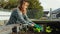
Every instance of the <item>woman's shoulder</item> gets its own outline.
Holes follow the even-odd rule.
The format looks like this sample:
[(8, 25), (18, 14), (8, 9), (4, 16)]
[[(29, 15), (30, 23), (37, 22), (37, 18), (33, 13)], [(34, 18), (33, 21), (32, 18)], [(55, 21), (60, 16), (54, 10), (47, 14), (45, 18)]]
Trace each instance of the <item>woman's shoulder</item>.
[(21, 14), (20, 10), (18, 8), (14, 8), (12, 11), (12, 13), (19, 14)]
[(17, 8), (13, 8), (15, 9), (12, 9), (12, 11), (17, 11)]
[(12, 8), (12, 13), (10, 14), (15, 15), (17, 14), (17, 9), (15, 8), (13, 10)]
[(17, 12), (17, 8), (13, 8), (15, 9), (12, 9), (12, 13), (16, 13)]

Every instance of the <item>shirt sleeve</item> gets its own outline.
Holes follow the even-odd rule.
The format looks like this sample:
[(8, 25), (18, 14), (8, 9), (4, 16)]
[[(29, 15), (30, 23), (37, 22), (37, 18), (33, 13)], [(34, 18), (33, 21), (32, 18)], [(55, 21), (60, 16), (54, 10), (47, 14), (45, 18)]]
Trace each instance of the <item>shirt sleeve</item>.
[(27, 22), (32, 23), (30, 24), (34, 23), (33, 24), (35, 23), (33, 22), (28, 18), (27, 14), (25, 15), (24, 15)]
[(22, 14), (19, 14), (19, 12), (17, 17), (18, 21), (17, 19), (18, 23), (27, 24), (27, 21), (23, 18)]

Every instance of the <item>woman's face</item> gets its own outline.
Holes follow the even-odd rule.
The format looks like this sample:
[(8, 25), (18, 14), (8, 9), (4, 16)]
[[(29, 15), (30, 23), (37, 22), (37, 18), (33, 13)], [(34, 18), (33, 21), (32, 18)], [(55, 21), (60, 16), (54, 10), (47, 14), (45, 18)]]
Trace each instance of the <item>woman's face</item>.
[(28, 2), (23, 2), (22, 7), (24, 9), (28, 8), (29, 4)]

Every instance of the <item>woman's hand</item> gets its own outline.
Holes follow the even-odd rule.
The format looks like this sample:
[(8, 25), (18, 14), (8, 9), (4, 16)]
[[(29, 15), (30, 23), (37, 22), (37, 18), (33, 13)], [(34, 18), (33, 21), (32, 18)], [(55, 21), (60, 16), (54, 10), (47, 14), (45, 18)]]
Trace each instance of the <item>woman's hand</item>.
[(39, 25), (35, 24), (33, 27), (33, 29), (35, 32), (39, 32), (43, 29), (41, 25)]
[(34, 25), (35, 24), (31, 24), (32, 28)]

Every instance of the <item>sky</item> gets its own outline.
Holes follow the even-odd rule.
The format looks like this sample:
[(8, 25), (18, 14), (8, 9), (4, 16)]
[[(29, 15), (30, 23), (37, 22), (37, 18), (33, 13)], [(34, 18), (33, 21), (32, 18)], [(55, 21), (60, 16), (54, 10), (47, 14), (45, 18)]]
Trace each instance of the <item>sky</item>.
[(54, 10), (58, 8), (60, 8), (60, 0), (38, 0), (42, 3), (41, 4), (45, 10), (49, 10), (49, 8), (53, 8), (51, 9)]

